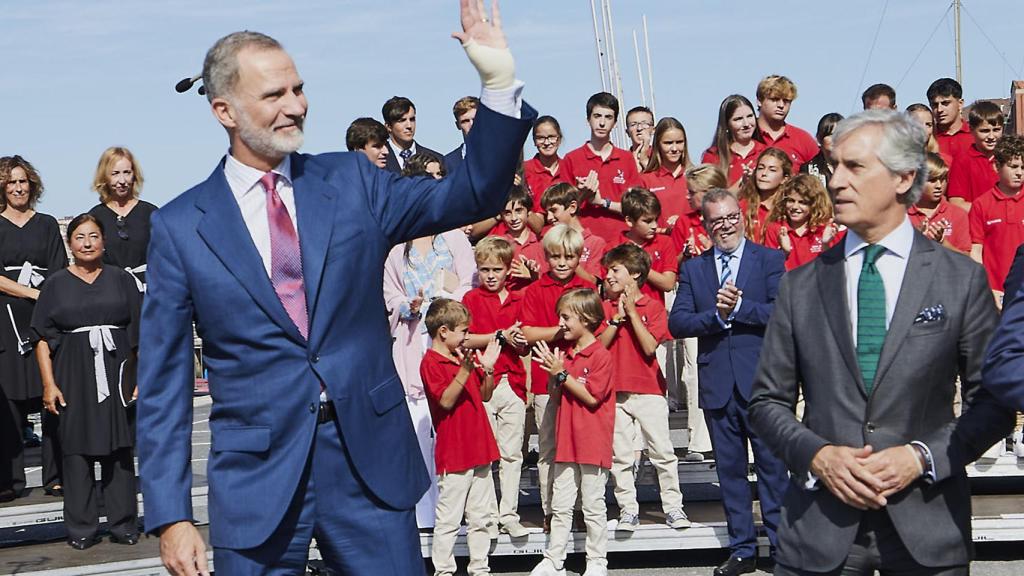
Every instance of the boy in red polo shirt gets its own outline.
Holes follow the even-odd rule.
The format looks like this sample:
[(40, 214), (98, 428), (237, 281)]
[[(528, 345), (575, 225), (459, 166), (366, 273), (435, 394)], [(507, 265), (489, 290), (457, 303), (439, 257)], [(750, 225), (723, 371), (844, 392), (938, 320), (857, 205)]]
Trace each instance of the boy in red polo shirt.
[(984, 266), (987, 272), (990, 286), (996, 298), (997, 305), (1002, 306), (1003, 287), (1017, 247), (1024, 242), (1024, 195), (1021, 190), (1024, 179), (1024, 138), (1016, 136), (1004, 136), (995, 148), (994, 155), (1000, 181), (994, 187), (979, 197), (972, 206), (969, 215), (970, 230), (972, 242), (971, 257)]
[[(565, 291), (577, 288), (597, 289), (594, 284), (581, 278), (576, 272), (583, 247), (583, 239), (581, 233), (565, 224), (556, 224), (544, 236), (543, 243), (548, 269), (539, 280), (524, 289), (520, 315), (524, 335), (531, 346), (542, 341), (564, 350), (569, 346), (560, 327), (556, 304), (559, 298)], [(550, 469), (555, 457), (555, 420), (558, 406), (557, 401), (551, 403), (548, 391), (548, 376), (539, 362), (533, 362), (531, 368), (531, 384), (535, 421), (538, 431), (538, 471), (542, 508), (545, 515), (545, 525), (550, 521), (552, 480)]]
[(951, 78), (940, 78), (933, 82), (929, 87), (926, 93), (926, 97), (934, 118), (934, 135), (942, 155), (948, 158), (954, 158), (971, 145), (974, 140), (962, 116), (963, 101), (962, 96), (963, 92), (962, 87), (957, 81)]
[(612, 361), (609, 353), (593, 335), (604, 319), (602, 304), (596, 292), (590, 289), (572, 289), (558, 298), (556, 308), (559, 319), (558, 329), (563, 333), (566, 341), (574, 344), (570, 350), (551, 348), (543, 341), (534, 347), (535, 356), (549, 378), (549, 389), (559, 403), (553, 493), (551, 531), (544, 559), (531, 571), (531, 576), (556, 576), (565, 574), (564, 563), (573, 515), (574, 503), (580, 498), (586, 529), (586, 576), (607, 576), (607, 514), (604, 496), (608, 473), (612, 460), (612, 440), (615, 417), (614, 387), (612, 383)]
[(470, 557), (469, 574), (489, 573), (488, 558), (490, 539), (488, 528), (494, 486), (491, 477), (491, 464), (498, 459), (498, 451), (483, 403), (491, 398), (494, 387), (494, 368), (500, 353), (500, 345), (492, 338), (483, 351), (469, 352), (462, 349), (467, 336), (470, 319), (469, 311), (460, 302), (440, 297), (430, 305), (424, 320), (432, 341), (431, 349), (425, 353), (420, 370), (436, 435), (435, 456), (439, 492), (431, 555), (435, 568), (435, 576), (448, 576), (455, 573), (454, 545), (463, 517), (467, 523), (467, 541)]
[(495, 520), (501, 531), (515, 538), (525, 537), (529, 531), (521, 525), (518, 513), (518, 500), (522, 461), (522, 445), (525, 426), (527, 393), (525, 368), (520, 356), (527, 353), (526, 341), (518, 320), (521, 307), (521, 293), (510, 290), (507, 283), (513, 259), (513, 245), (503, 237), (490, 236), (481, 240), (474, 248), (480, 285), (463, 296), (463, 303), (471, 314), (470, 331), (465, 344), (468, 349), (484, 349), (493, 340), (501, 344), (501, 353), (494, 368), (495, 387), (490, 400), (485, 404), (501, 457), (499, 464), (499, 482), (501, 497), (497, 507)]
[(803, 164), (813, 159), (820, 151), (817, 141), (807, 132), (786, 122), (792, 103), (797, 97), (797, 88), (791, 80), (784, 76), (771, 75), (762, 79), (757, 86), (756, 95), (759, 110), (757, 124), (762, 142), (768, 147), (778, 148), (785, 152), (792, 162), (792, 171), (797, 173)]
[(993, 188), (999, 179), (993, 155), (996, 145), (1003, 133), (1004, 116), (998, 104), (987, 101), (979, 101), (972, 104), (968, 117), (971, 133), (975, 142), (954, 157), (949, 174), (948, 196), (950, 201), (966, 210), (970, 209), (971, 203), (979, 196)]
[(610, 321), (598, 338), (611, 354), (616, 396), (616, 412), (614, 433), (612, 475), (615, 481), (615, 496), (620, 509), (617, 531), (633, 531), (639, 526), (638, 507), (633, 469), (634, 455), (633, 441), (638, 428), (646, 443), (649, 459), (657, 469), (663, 510), (666, 515), (666, 523), (673, 528), (686, 528), (691, 524), (683, 511), (678, 476), (678, 462), (669, 433), (667, 391), (666, 381), (657, 361), (656, 352), (659, 345), (672, 339), (668, 329), (665, 307), (659, 301), (643, 294), (641, 288), (650, 269), (650, 260), (647, 253), (632, 244), (623, 244), (606, 253), (602, 261), (606, 269), (604, 312)]
[(621, 217), (620, 200), (625, 191), (634, 186), (640, 185), (640, 179), (634, 158), (629, 151), (615, 147), (610, 140), (610, 135), (616, 124), (619, 111), (618, 99), (606, 92), (600, 92), (590, 97), (586, 105), (587, 120), (591, 130), (590, 139), (579, 148), (568, 153), (561, 161), (560, 168), (562, 179), (580, 189), (579, 216), (584, 226), (609, 243), (617, 242), (619, 234), (625, 226)]
[[(577, 231), (583, 236), (583, 246), (579, 258), (579, 265), (576, 271), (583, 279), (596, 284), (602, 274), (600, 260), (608, 245), (605, 239), (595, 234), (583, 224), (578, 215), (578, 207), (580, 203), (580, 195), (577, 189), (568, 183), (557, 183), (544, 192), (541, 199), (542, 208), (546, 211), (547, 221), (551, 225), (564, 224)], [(541, 273), (547, 272), (547, 268), (543, 262), (540, 266)]]
[(971, 242), (967, 212), (946, 200), (945, 194), (947, 182), (948, 168), (941, 155), (927, 152), (928, 179), (923, 186), (921, 197), (916, 204), (908, 207), (908, 215), (913, 225), (927, 237), (954, 251), (969, 254), (971, 249)]
[(537, 235), (530, 229), (528, 222), (533, 206), (533, 198), (528, 190), (521, 186), (513, 186), (509, 193), (505, 207), (500, 215), (500, 222), (490, 231), (489, 235), (506, 238), (514, 250), (507, 287), (511, 290), (520, 290), (538, 278), (540, 271), (540, 264), (543, 260), (543, 250)]
[(647, 281), (642, 284), (642, 292), (664, 304), (666, 293), (675, 289), (677, 280), (678, 258), (674, 244), (668, 236), (657, 234), (657, 222), (661, 212), (661, 203), (652, 192), (642, 188), (632, 188), (623, 196), (622, 207), (628, 229), (623, 232), (621, 242), (631, 243), (643, 249), (648, 255), (650, 259)]

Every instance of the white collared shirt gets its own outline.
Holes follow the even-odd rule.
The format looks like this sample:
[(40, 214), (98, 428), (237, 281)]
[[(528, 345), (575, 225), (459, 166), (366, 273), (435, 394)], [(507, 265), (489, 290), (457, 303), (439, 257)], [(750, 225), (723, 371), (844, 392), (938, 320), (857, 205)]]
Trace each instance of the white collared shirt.
[[(264, 172), (244, 164), (228, 153), (225, 163), (224, 173), (232, 194), (239, 206), (244, 221), (263, 261), (269, 278), (271, 272), (271, 246), (266, 193), (260, 181)], [(294, 193), (291, 177), (290, 164), (290, 156), (286, 156), (272, 171), (278, 175), (276, 182), (276, 190), (287, 210), (297, 233), (298, 233)]]
[[(896, 306), (914, 240), (914, 229), (908, 217), (904, 216), (903, 222), (878, 243), (886, 249), (878, 258), (875, 264), (884, 283), (886, 302), (886, 328), (888, 329)], [(854, 231), (848, 228), (844, 243), (845, 266), (849, 314), (854, 344), (857, 344), (858, 286), (864, 259), (864, 249), (869, 245)]]

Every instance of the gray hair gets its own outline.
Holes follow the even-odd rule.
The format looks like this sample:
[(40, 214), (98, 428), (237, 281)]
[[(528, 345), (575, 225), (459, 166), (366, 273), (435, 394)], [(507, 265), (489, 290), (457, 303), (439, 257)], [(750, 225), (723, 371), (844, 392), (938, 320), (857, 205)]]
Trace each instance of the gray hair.
[(251, 48), (263, 50), (268, 50), (272, 49), (283, 50), (281, 44), (271, 37), (258, 32), (246, 31), (232, 33), (219, 39), (209, 50), (205, 56), (202, 76), (207, 98), (211, 103), (214, 98), (226, 98), (231, 94), (238, 80), (239, 75), (238, 54), (244, 49)]
[(909, 190), (898, 197), (898, 201), (905, 205), (914, 205), (921, 196), (923, 186), (927, 179), (926, 146), (928, 135), (923, 126), (907, 113), (890, 110), (875, 110), (863, 112), (840, 121), (832, 134), (834, 146), (854, 132), (868, 126), (877, 126), (882, 128), (882, 138), (876, 150), (877, 157), (890, 172), (901, 175), (916, 172), (914, 180)]
[(739, 205), (739, 201), (736, 195), (732, 192), (724, 188), (710, 188), (705, 194), (702, 199), (701, 208), (701, 213), (707, 224), (707, 212), (710, 205), (722, 202), (728, 199), (731, 199)]

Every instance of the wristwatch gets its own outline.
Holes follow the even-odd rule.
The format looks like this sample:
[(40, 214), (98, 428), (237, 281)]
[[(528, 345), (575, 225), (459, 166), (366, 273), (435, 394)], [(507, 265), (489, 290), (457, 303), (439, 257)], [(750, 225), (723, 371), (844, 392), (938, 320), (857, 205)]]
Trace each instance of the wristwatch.
[(555, 375), (555, 380), (558, 385), (563, 385), (569, 377), (569, 373), (565, 370), (564, 370)]
[(627, 321), (625, 317), (618, 318), (614, 316), (612, 319), (608, 320), (608, 324), (612, 326), (618, 327), (622, 325)]
[(495, 339), (499, 344), (503, 346), (508, 346), (508, 341), (504, 335), (502, 330), (497, 330), (495, 333)]
[(610, 207), (612, 202), (610, 199), (606, 198), (604, 200), (604, 207), (606, 210), (610, 210)]

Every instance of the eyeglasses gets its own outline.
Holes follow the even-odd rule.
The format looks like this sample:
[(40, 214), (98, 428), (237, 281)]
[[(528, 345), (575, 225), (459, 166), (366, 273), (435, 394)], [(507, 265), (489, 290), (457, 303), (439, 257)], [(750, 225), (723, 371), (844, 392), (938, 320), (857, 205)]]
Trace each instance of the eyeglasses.
[(645, 129), (653, 126), (653, 124), (649, 122), (645, 121), (635, 121), (627, 124), (627, 129)]
[(548, 136), (535, 136), (534, 141), (539, 143), (550, 142), (555, 142), (559, 139), (559, 135), (552, 135)]
[(732, 226), (738, 225), (742, 217), (740, 212), (735, 212), (709, 221), (708, 224), (711, 230), (716, 230), (724, 227), (727, 223)]
[(126, 220), (125, 216), (118, 215), (115, 221), (117, 232), (117, 236), (122, 240), (128, 240), (129, 236), (125, 226), (126, 226)]

